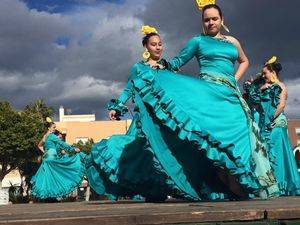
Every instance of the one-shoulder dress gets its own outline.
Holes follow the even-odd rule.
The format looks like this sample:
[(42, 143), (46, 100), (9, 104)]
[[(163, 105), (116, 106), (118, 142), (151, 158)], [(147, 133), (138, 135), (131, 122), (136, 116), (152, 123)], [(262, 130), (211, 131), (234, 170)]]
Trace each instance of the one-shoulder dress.
[[(113, 196), (131, 196), (139, 194), (149, 199), (158, 200), (170, 195), (176, 198), (182, 198), (192, 200), (209, 200), (236, 197), (225, 181), (221, 178), (220, 174), (233, 178), (249, 199), (257, 195), (263, 198), (278, 196), (278, 186), (272, 171), (265, 147), (260, 139), (259, 131), (252, 119), (250, 110), (243, 98), (234, 79), (234, 65), (238, 56), (238, 50), (232, 43), (202, 35), (193, 38), (189, 41), (177, 57), (168, 62), (161, 60), (167, 69), (161, 69), (153, 68), (145, 62), (136, 63), (132, 69), (126, 86), (119, 98), (111, 101), (108, 105), (109, 110), (115, 109), (121, 116), (127, 112), (126, 102), (130, 99), (134, 102), (134, 117), (128, 132), (124, 135), (114, 135), (95, 144), (92, 149), (87, 168), (88, 178), (93, 189), (100, 194), (109, 194)], [(173, 72), (177, 70), (193, 57), (197, 58), (199, 65), (199, 77), (193, 77)]]

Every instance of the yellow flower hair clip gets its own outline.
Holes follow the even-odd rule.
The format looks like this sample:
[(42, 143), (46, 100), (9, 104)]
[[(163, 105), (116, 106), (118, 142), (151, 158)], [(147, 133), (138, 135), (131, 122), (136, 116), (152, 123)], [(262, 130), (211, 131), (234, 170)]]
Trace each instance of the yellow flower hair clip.
[(51, 118), (50, 117), (46, 117), (46, 122), (49, 123), (53, 122)]
[(207, 5), (214, 4), (217, 2), (214, 0), (196, 0), (196, 2), (200, 11), (201, 10)]
[(277, 61), (277, 57), (276, 56), (272, 56), (265, 64), (265, 65), (269, 65), (275, 63)]
[(152, 33), (156, 33), (157, 34), (158, 33), (156, 29), (156, 28), (146, 25), (147, 26), (142, 26), (141, 32), (145, 35)]

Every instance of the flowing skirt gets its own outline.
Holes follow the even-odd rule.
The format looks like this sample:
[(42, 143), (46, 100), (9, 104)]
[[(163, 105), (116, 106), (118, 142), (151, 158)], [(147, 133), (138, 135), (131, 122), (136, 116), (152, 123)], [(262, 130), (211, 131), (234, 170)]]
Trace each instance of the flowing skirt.
[(298, 170), (297, 165), (289, 139), (286, 127), (276, 127), (271, 130), (269, 144), (270, 149), (270, 153), (272, 164), (271, 164), (274, 171), (275, 176), (278, 182), (281, 195), (300, 195), (300, 178)]
[(88, 176), (92, 187), (100, 194), (110, 193), (115, 196), (140, 194), (147, 198), (162, 199), (169, 195), (175, 197), (193, 200), (221, 199), (233, 194), (229, 183), (223, 182), (225, 177), (237, 184), (249, 198), (255, 195), (265, 198), (277, 196), (278, 188), (268, 160), (266, 150), (259, 139), (258, 130), (250, 117), (250, 112), (235, 84), (226, 79), (206, 75), (198, 79), (161, 70), (149, 70), (141, 73), (137, 78), (132, 81), (134, 92), (135, 116), (131, 126), (126, 135), (115, 135), (94, 145), (91, 152), (88, 169)]
[(40, 166), (37, 172), (31, 181), (32, 187), (32, 195), (38, 199), (57, 198), (63, 198), (67, 197), (70, 193), (80, 186), (82, 181), (85, 174), (85, 165), (82, 161), (85, 153), (79, 153), (72, 156), (66, 155), (59, 157), (57, 155), (56, 149), (49, 149), (46, 153)]

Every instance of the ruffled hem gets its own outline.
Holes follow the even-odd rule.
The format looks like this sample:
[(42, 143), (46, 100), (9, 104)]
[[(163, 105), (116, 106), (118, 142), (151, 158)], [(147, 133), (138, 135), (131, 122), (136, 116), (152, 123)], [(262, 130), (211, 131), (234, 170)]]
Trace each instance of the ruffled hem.
[(233, 145), (226, 145), (219, 141), (205, 131), (203, 131), (191, 120), (187, 114), (174, 103), (172, 99), (168, 97), (164, 90), (154, 81), (154, 76), (152, 71), (146, 71), (133, 81), (133, 86), (144, 102), (152, 108), (153, 112), (162, 124), (174, 131), (181, 140), (186, 140), (195, 145), (200, 150), (204, 150), (208, 159), (212, 161), (214, 165), (222, 169), (226, 169), (231, 175), (237, 176), (238, 180), (242, 187), (250, 193), (257, 193), (264, 189), (268, 189), (261, 186), (257, 178), (249, 168), (242, 164), (239, 156), (235, 156), (233, 150)]
[(59, 198), (64, 199), (62, 198), (67, 198), (71, 192), (72, 192), (81, 185), (82, 182), (85, 175), (85, 170), (86, 172), (85, 166), (82, 162), (82, 165), (79, 172), (76, 180), (74, 180), (74, 182), (66, 188), (65, 187), (65, 191), (62, 191), (54, 194), (54, 193), (49, 194), (51, 193), (43, 194), (44, 190), (40, 189), (36, 186), (36, 179), (35, 175), (30, 182), (32, 185), (31, 194), (36, 198), (41, 199), (54, 198), (58, 199)]
[[(119, 177), (119, 164), (118, 160), (114, 154), (110, 151), (108, 151), (107, 140), (103, 140), (97, 144), (93, 145), (92, 156), (92, 165), (97, 168), (97, 170), (104, 172), (105, 176), (105, 179), (109, 179), (113, 183), (121, 189), (131, 190), (131, 195), (140, 194), (145, 197), (150, 196), (164, 196), (171, 195), (174, 197), (183, 198), (195, 201), (200, 199), (192, 196), (187, 193), (182, 192), (181, 190), (175, 183), (167, 174), (160, 163), (156, 158), (152, 151), (149, 143), (143, 133), (143, 137), (140, 136), (139, 138), (145, 138), (145, 142), (146, 141), (142, 147), (143, 151), (152, 152), (152, 159), (151, 163), (154, 168), (154, 173), (143, 176), (134, 177), (130, 177), (130, 179), (122, 178)], [(153, 188), (149, 188), (150, 184)], [(133, 121), (138, 123), (140, 121)], [(122, 148), (125, 149), (126, 145)]]
[(285, 182), (279, 182), (278, 184), (280, 192), (280, 195), (283, 196), (291, 196), (300, 195), (300, 186), (295, 184), (296, 183), (292, 183), (284, 181)]

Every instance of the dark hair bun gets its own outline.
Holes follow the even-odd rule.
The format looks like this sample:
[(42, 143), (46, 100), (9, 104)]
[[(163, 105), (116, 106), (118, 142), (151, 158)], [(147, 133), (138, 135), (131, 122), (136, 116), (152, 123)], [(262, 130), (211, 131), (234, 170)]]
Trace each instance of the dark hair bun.
[(272, 65), (274, 70), (278, 73), (282, 70), (282, 65), (279, 63), (275, 63)]

